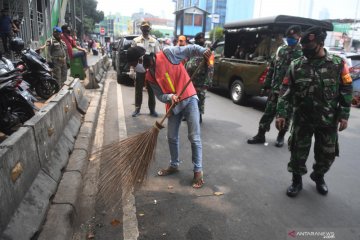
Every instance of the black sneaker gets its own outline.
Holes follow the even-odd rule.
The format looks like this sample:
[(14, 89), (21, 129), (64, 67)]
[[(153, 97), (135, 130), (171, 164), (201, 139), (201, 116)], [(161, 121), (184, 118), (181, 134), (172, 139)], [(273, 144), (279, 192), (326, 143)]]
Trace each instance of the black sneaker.
[(153, 117), (158, 117), (158, 113), (156, 111), (152, 111), (151, 113), (150, 111), (150, 115)]
[(138, 117), (136, 116), (140, 115), (140, 109), (134, 109), (136, 110), (132, 113), (132, 117)]
[(284, 136), (278, 136), (276, 140), (275, 145), (277, 147), (282, 147), (284, 144)]

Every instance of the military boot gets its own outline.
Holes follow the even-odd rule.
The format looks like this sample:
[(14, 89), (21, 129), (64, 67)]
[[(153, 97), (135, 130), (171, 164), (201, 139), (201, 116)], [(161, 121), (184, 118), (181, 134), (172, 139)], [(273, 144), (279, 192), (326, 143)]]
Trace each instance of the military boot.
[(265, 135), (266, 131), (260, 128), (259, 129), (257, 135), (256, 134), (253, 138), (249, 139), (248, 139), (247, 143), (250, 144), (256, 144), (265, 143)]
[(292, 184), (288, 187), (287, 192), (287, 196), (292, 197), (296, 197), (298, 194), (302, 189), (302, 179), (301, 175), (297, 174), (293, 174), (292, 180)]
[(277, 147), (282, 147), (284, 144), (284, 137), (286, 133), (286, 130), (280, 130), (277, 137), (275, 145)]
[(319, 193), (323, 195), (326, 195), (328, 192), (328, 188), (324, 180), (324, 175), (317, 174), (314, 172), (313, 171), (310, 175), (310, 177), (316, 184), (316, 188)]

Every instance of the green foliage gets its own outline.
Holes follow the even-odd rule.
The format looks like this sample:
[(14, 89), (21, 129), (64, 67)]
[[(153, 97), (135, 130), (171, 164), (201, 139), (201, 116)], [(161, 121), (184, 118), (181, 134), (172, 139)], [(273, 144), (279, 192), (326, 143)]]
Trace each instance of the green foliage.
[[(84, 20), (83, 18), (84, 24), (84, 30), (86, 34), (93, 32), (93, 31), (95, 27), (95, 23), (98, 23), (104, 19), (104, 13), (105, 12), (96, 10), (98, 2), (95, 0), (83, 0), (83, 6)], [(81, 3), (77, 1), (76, 11), (78, 16), (80, 16), (81, 12), (80, 6), (81, 8)]]
[[(223, 38), (223, 28), (219, 27), (216, 27), (210, 31), (209, 36), (211, 41), (215, 41), (219, 39)], [(214, 32), (215, 34), (215, 40), (214, 37)]]
[(164, 36), (164, 34), (158, 30), (151, 30), (151, 35), (153, 35), (157, 38), (163, 38)]

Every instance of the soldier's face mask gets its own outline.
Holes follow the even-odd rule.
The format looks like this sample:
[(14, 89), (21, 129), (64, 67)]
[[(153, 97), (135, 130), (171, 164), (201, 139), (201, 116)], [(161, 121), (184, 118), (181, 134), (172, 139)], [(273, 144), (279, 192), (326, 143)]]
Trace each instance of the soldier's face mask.
[(316, 44), (315, 42), (315, 46), (313, 46), (314, 44), (310, 43), (310, 44), (303, 45), (302, 51), (304, 56), (309, 59), (314, 58), (319, 53), (320, 49), (320, 46), (317, 42)]
[(286, 39), (288, 46), (294, 46), (298, 43), (298, 39), (293, 38), (291, 37), (287, 37)]

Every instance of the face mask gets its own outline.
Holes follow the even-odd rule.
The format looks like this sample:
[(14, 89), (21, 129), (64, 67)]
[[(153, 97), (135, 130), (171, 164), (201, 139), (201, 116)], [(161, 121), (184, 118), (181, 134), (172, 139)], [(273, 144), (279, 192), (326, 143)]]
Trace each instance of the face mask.
[(150, 29), (142, 29), (142, 33), (145, 35), (148, 35), (150, 31)]
[(293, 46), (297, 44), (298, 42), (298, 40), (290, 37), (287, 37), (286, 39), (288, 46)]
[(317, 55), (318, 52), (317, 47), (319, 46), (317, 46), (311, 49), (306, 49), (308, 48), (302, 49), (303, 54), (306, 58), (310, 58), (310, 59)]

